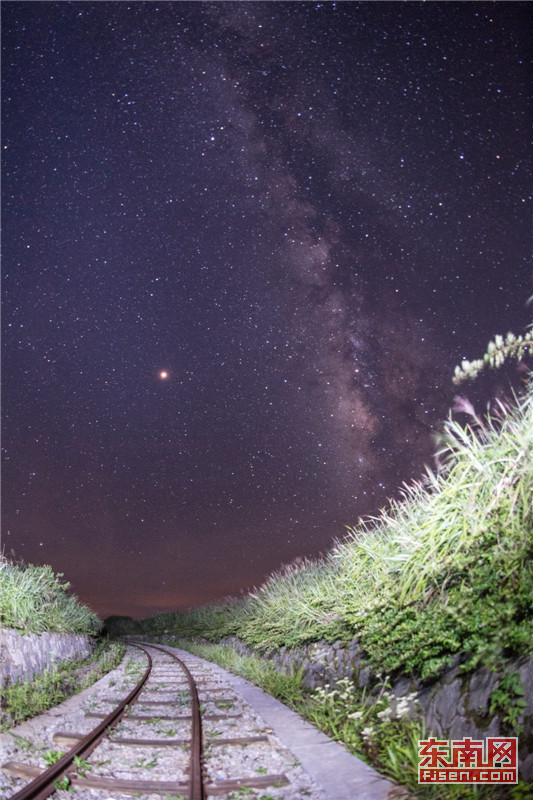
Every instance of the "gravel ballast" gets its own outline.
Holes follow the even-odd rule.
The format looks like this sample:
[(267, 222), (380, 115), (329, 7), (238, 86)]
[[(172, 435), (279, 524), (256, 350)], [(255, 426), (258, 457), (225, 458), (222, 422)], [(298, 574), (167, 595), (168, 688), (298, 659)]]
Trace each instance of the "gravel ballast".
[[(197, 681), (203, 717), (204, 763), (207, 783), (215, 786), (226, 780), (274, 775), (285, 776), (289, 783), (229, 792), (217, 796), (231, 800), (249, 797), (266, 800), (390, 800), (393, 785), (273, 698), (256, 687), (213, 664), (183, 651), (168, 647), (186, 662)], [(189, 712), (187, 683), (165, 683), (164, 672), (160, 672), (159, 684), (154, 683), (131, 713), (148, 719), (121, 721), (109, 740), (102, 743), (88, 759), (90, 775), (150, 781), (181, 781), (188, 764), (188, 745), (177, 741), (190, 738), (190, 722), (179, 718)], [(145, 667), (145, 658), (139, 651), (129, 648), (123, 663), (92, 686), (53, 709), (0, 735), (0, 766), (8, 761), (20, 761), (44, 769), (48, 765), (43, 757), (50, 751), (66, 751), (69, 747), (56, 745), (53, 738), (57, 731), (86, 734), (98, 724), (97, 714), (104, 716), (132, 689)], [(0, 772), (0, 800), (7, 800), (28, 781)], [(128, 746), (115, 743), (116, 738), (139, 738), (167, 740), (172, 746)], [(77, 787), (75, 800), (111, 800), (110, 792)], [(267, 737), (247, 744), (218, 744), (220, 739)], [(55, 796), (62, 800), (72, 800), (73, 792), (58, 790)], [(143, 800), (170, 799), (170, 795), (142, 794)], [(132, 796), (113, 793), (115, 800)]]

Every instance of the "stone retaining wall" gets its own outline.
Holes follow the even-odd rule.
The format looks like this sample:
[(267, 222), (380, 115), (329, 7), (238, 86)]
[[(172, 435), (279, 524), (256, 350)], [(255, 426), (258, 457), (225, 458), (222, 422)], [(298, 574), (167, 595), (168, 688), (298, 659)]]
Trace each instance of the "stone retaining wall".
[(88, 635), (76, 634), (42, 633), (40, 634), (24, 633), (9, 629), (0, 629), (0, 687), (7, 684), (22, 680), (30, 680), (34, 675), (42, 672), (57, 664), (68, 660), (85, 658), (91, 655), (95, 645), (93, 640)]
[[(411, 717), (424, 718), (428, 733), (447, 739), (462, 739), (467, 736), (476, 739), (510, 735), (503, 721), (505, 713), (491, 714), (489, 710), (491, 696), (505, 674), (518, 672), (527, 706), (517, 720), (524, 730), (520, 735), (520, 777), (524, 779), (533, 778), (533, 658), (522, 657), (506, 665), (505, 671), (492, 671), (483, 667), (472, 673), (462, 674), (459, 659), (432, 683), (423, 682), (413, 678), (402, 678), (393, 683), (390, 690), (392, 694), (391, 708), (402, 698), (408, 703)], [(361, 650), (356, 639), (349, 644), (320, 642), (294, 649), (282, 648), (266, 655), (278, 669), (287, 671), (292, 667), (303, 667), (303, 682), (312, 689), (348, 677), (360, 688), (368, 687), (369, 691), (378, 681), (362, 663)], [(224, 640), (243, 655), (255, 652), (235, 637)]]

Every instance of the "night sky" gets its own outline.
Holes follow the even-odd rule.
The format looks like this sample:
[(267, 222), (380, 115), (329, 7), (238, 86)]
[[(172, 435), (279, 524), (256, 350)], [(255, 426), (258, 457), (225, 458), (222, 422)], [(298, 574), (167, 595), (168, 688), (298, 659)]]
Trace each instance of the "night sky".
[(533, 291), (531, 254), (530, 25), (533, 9), (530, 3), (228, 2), (8, 2), (3, 4), (3, 546), (7, 554), (63, 572), (77, 595), (101, 614), (144, 616), (237, 594), (293, 558), (325, 552), (362, 515), (374, 513), (432, 461), (434, 437), (454, 400), (453, 369), (463, 358), (479, 358), (494, 333), (522, 332), (532, 316), (525, 303)]

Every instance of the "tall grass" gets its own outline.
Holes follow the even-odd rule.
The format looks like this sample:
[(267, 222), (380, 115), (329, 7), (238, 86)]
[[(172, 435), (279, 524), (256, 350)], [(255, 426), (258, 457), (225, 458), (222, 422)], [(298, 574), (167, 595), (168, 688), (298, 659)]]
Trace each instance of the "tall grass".
[(79, 602), (77, 598), (68, 592), (70, 583), (62, 581), (62, 574), (54, 574), (50, 565), (37, 566), (13, 563), (0, 553), (0, 626), (34, 633), (51, 632), (93, 634), (98, 632), (102, 623), (93, 611)]
[[(472, 667), (483, 657), (507, 651), (532, 652), (533, 582), (529, 566), (533, 551), (532, 487), (533, 483), (533, 393), (530, 386), (525, 397), (497, 418), (488, 418), (481, 427), (460, 426), (454, 419), (446, 423), (443, 449), (439, 456), (446, 461), (441, 471), (406, 489), (402, 502), (392, 503), (379, 519), (353, 530), (347, 540), (337, 545), (329, 557), (337, 563), (339, 581), (335, 607), (352, 625), (375, 664), (387, 670), (404, 668), (428, 675), (452, 654), (461, 650), (470, 654)], [(400, 639), (403, 643), (401, 656), (397, 651)]]
[[(267, 650), (282, 646), (294, 646), (322, 639), (348, 641), (357, 636), (370, 666), (378, 672), (413, 674), (426, 678), (447, 666), (455, 655), (461, 654), (464, 669), (473, 668), (480, 662), (498, 664), (512, 655), (533, 652), (533, 472), (533, 385), (530, 380), (523, 396), (508, 406), (499, 405), (483, 421), (473, 414), (471, 424), (462, 425), (450, 417), (445, 424), (438, 455), (439, 469), (409, 486), (379, 516), (362, 521), (320, 561), (309, 561), (283, 568), (245, 598), (165, 617), (165, 630), (181, 636), (200, 636), (215, 642), (234, 633), (247, 644)], [(474, 368), (465, 361), (455, 380), (474, 376), (483, 366), (502, 363), (502, 353), (514, 358), (533, 345), (533, 337), (529, 335), (522, 340), (497, 338), (488, 357)], [(157, 632), (157, 618), (140, 623), (149, 632)], [(463, 401), (462, 410), (470, 410), (469, 403)]]

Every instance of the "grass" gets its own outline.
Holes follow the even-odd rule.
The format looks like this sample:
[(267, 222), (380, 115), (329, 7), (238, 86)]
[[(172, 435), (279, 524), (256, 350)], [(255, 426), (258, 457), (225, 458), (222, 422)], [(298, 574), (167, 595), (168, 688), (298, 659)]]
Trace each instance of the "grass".
[(133, 632), (156, 636), (166, 632), (186, 638), (200, 637), (216, 643), (229, 636), (238, 636), (244, 643), (267, 652), (281, 646), (292, 647), (320, 640), (349, 642), (357, 637), (371, 669), (378, 674), (399, 674), (433, 678), (461, 653), (464, 669), (475, 669), (479, 663), (501, 665), (513, 655), (533, 652), (533, 573), (530, 567), (533, 557), (533, 390), (530, 382), (524, 395), (510, 407), (499, 406), (493, 415), (465, 426), (450, 418), (445, 424), (439, 454), (441, 468), (405, 489), (401, 501), (394, 501), (377, 517), (362, 521), (321, 560), (289, 565), (271, 576), (264, 585), (246, 597), (192, 610), (184, 614), (167, 614), (135, 624)]
[(33, 633), (49, 632), (95, 634), (100, 630), (102, 624), (99, 618), (86, 606), (80, 603), (77, 598), (68, 592), (70, 583), (62, 581), (62, 574), (54, 574), (50, 565), (36, 566), (12, 562), (0, 553), (0, 626)]
[(124, 647), (117, 643), (101, 642), (91, 657), (84, 660), (66, 662), (53, 669), (35, 676), (29, 681), (22, 681), (11, 684), (2, 689), (0, 723), (0, 730), (6, 730), (62, 702), (69, 697), (91, 685), (121, 662), (124, 654)]
[(395, 699), (385, 683), (376, 695), (356, 688), (347, 677), (333, 684), (311, 691), (303, 685), (301, 672), (296, 670), (274, 673), (271, 663), (257, 656), (240, 656), (231, 645), (202, 644), (188, 640), (167, 640), (167, 643), (180, 647), (218, 664), (224, 668), (253, 682), (295, 710), (335, 740), (344, 744), (348, 750), (370, 764), (391, 781), (407, 788), (420, 800), (514, 800), (521, 800), (533, 796), (533, 781), (521, 781), (515, 786), (496, 786), (473, 787), (468, 785), (422, 786), (418, 784), (418, 740), (426, 738), (424, 722), (411, 718), (413, 697)]

